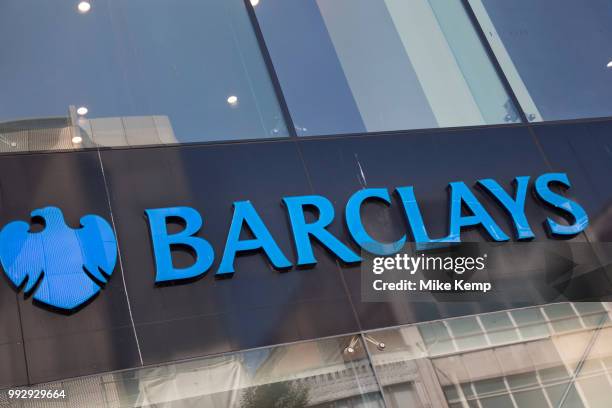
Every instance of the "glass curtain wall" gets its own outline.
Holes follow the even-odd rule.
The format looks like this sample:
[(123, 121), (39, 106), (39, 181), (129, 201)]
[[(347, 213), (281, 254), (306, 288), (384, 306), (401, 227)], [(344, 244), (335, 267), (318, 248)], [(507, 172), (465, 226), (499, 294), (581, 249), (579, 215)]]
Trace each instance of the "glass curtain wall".
[(243, 0), (98, 0), (89, 2), (91, 8), (81, 10), (75, 1), (3, 0), (0, 7), (0, 152), (28, 151), (103, 146), (124, 146), (279, 137), (289, 135)]
[(612, 50), (610, 46), (612, 9), (612, 2), (605, 0), (574, 1), (570, 0), (514, 0), (510, 1), (496, 0), (468, 0), (501, 66), (530, 121), (555, 120), (612, 116)]
[[(364, 346), (359, 337), (339, 337), (283, 346), (259, 349), (180, 363), (72, 380), (46, 385), (46, 389), (66, 389), (67, 399), (53, 401), (54, 407), (92, 407), (216, 408), (220, 407), (235, 408), (302, 408), (306, 407), (329, 408), (384, 408), (382, 397)], [(0, 406), (21, 407), (37, 406), (34, 400), (9, 400), (6, 392), (0, 391)]]
[(299, 136), (493, 124), (516, 122), (519, 118), (460, 0), (260, 0), (253, 6)]
[(477, 33), (482, 31), (529, 121), (612, 116), (612, 53), (610, 49), (612, 4), (609, 0), (579, 2), (568, 0), (467, 0), (480, 26), (476, 28), (462, 0), (209, 0), (95, 0), (83, 11), (72, 1), (4, 0), (0, 5), (0, 153), (105, 146), (149, 145), (289, 136), (289, 132), (247, 8), (252, 6), (298, 135), (319, 135), (510, 123), (519, 122), (519, 115)]
[[(373, 365), (382, 385), (388, 406), (395, 408), (404, 407), (499, 408), (530, 408), (534, 407), (563, 408), (603, 408), (609, 406), (609, 396), (612, 391), (612, 330), (609, 312), (602, 303), (564, 303), (464, 317), (406, 327), (369, 332), (367, 336), (373, 341), (366, 341), (372, 356)], [(384, 350), (374, 345), (385, 343)]]
[[(295, 408), (408, 408), (430, 407), (471, 408), (528, 408), (537, 407), (560, 408), (607, 408), (612, 390), (612, 325), (608, 303), (561, 303), (450, 319), (259, 349), (165, 365), (39, 385), (35, 389), (66, 390), (67, 399), (54, 401), (53, 406), (189, 408), (193, 407), (268, 408), (272, 407)], [(40, 401), (9, 399), (6, 391), (0, 391), (0, 407), (37, 407)]]

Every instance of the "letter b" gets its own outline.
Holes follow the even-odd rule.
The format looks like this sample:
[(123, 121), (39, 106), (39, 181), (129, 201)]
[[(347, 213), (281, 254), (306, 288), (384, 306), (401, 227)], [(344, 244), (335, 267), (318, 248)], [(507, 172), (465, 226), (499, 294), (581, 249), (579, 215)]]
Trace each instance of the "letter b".
[[(150, 209), (144, 210), (148, 218), (156, 266), (156, 283), (194, 278), (205, 273), (211, 267), (214, 257), (214, 250), (208, 241), (195, 235), (202, 226), (202, 219), (200, 215), (195, 209), (188, 207), (169, 207), (171, 208)], [(187, 247), (194, 251), (195, 263), (187, 268), (177, 268), (173, 266), (171, 249), (172, 245), (177, 245)], [(185, 224), (185, 228), (181, 231), (170, 235), (167, 230), (168, 219), (177, 218)]]

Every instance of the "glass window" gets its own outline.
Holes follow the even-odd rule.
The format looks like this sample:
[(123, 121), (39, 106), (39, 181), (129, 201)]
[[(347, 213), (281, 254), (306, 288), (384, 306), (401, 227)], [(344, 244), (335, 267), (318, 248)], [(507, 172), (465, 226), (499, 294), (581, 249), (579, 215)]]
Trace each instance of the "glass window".
[(523, 391), (513, 393), (514, 400), (519, 408), (540, 407), (547, 407), (548, 405), (544, 393), (541, 389), (535, 389), (531, 390)]
[[(460, 402), (465, 401), (469, 407), (514, 408), (549, 407), (548, 400), (555, 407), (583, 407), (582, 399), (577, 387), (563, 364), (563, 358), (555, 352), (553, 343), (549, 342), (542, 345), (550, 351), (547, 358), (540, 355), (529, 358), (517, 353), (509, 360), (500, 361), (500, 365), (495, 367), (484, 361), (480, 362), (481, 366), (469, 368), (469, 364), (474, 365), (474, 359), (470, 355), (477, 357), (478, 352), (472, 351), (457, 356), (465, 362), (456, 361), (452, 364), (448, 364), (447, 357), (434, 359), (433, 363), (445, 397), (449, 403), (464, 407)], [(596, 403), (601, 403), (600, 395), (608, 395), (610, 384), (604, 382), (605, 378), (601, 375), (595, 380), (590, 376), (584, 376), (585, 380), (589, 379), (588, 388), (582, 388), (581, 392), (598, 390), (598, 394), (591, 399)], [(515, 345), (497, 347), (498, 351), (511, 348)], [(497, 356), (512, 356), (508, 353), (503, 352)], [(462, 395), (457, 394), (460, 388)]]
[(259, 0), (254, 8), (297, 131), (298, 135), (314, 135), (504, 123), (518, 121), (515, 109), (499, 79), (460, 0)]
[[(378, 381), (383, 389), (386, 403), (391, 407), (405, 407), (444, 406), (444, 399), (451, 408), (479, 408), (490, 407), (527, 408), (545, 406), (564, 407), (603, 406), (612, 388), (607, 371), (610, 366), (612, 328), (596, 329), (585, 327), (578, 334), (586, 336), (587, 341), (577, 341), (577, 333), (562, 333), (549, 337), (548, 330), (521, 331), (524, 341), (504, 345), (505, 337), (493, 347), (487, 344), (485, 334), (493, 341), (490, 334), (496, 331), (513, 333), (510, 337), (518, 339), (512, 319), (522, 328), (547, 326), (541, 307), (523, 309), (479, 315), (480, 321), (474, 316), (417, 324), (399, 328), (385, 329), (368, 332), (364, 337)], [(551, 318), (551, 325), (564, 319), (577, 320), (578, 316), (570, 313), (572, 303), (543, 305)], [(427, 354), (441, 341), (447, 344), (460, 341), (461, 335), (465, 339), (481, 339), (460, 344), (460, 349), (446, 351), (444, 356)], [(583, 304), (578, 313), (584, 317), (584, 313), (602, 313), (602, 304)], [(584, 354), (589, 338), (597, 338), (589, 347), (588, 355)]]
[(427, 349), (430, 355), (440, 354), (453, 352), (455, 349), (450, 335), (444, 324), (441, 322), (435, 322), (421, 325), (418, 328)]
[(396, 384), (384, 387), (385, 396), (388, 403), (388, 408), (401, 408), (405, 407), (424, 408), (427, 406), (421, 400), (417, 390), (415, 384), (411, 382), (404, 382), (406, 383)]
[(451, 385), (443, 388), (443, 391), (448, 402), (450, 403), (459, 402), (461, 399), (455, 385)]
[(485, 347), (487, 343), (485, 336), (475, 317), (462, 317), (464, 318), (449, 319), (447, 322), (452, 332), (455, 342), (460, 350)]
[(511, 1), (491, 0), (469, 0), (493, 50), (530, 121), (569, 119), (608, 116), (612, 116), (612, 94), (609, 90), (612, 86), (612, 52), (610, 48), (612, 4), (609, 0), (576, 1), (572, 0), (515, 0)]
[(600, 302), (582, 302), (580, 303), (574, 303), (574, 306), (580, 315), (586, 327), (591, 328), (603, 326), (607, 326), (610, 320), (608, 313)]
[(506, 312), (501, 312), (497, 313), (487, 314), (481, 316), (480, 318), (489, 338), (493, 344), (498, 344), (512, 342), (518, 340), (518, 336), (516, 330), (513, 325), (511, 320)]
[(474, 385), (476, 392), (480, 398), (480, 403), (483, 408), (514, 408), (514, 406), (502, 377), (493, 379), (482, 380), (474, 383)]
[(522, 309), (511, 311), (511, 314), (517, 325), (521, 334), (524, 339), (531, 339), (545, 337), (549, 336), (549, 332), (547, 324), (539, 308), (528, 308), (526, 309)]
[(249, 351), (161, 366), (107, 374), (45, 385), (45, 389), (66, 389), (66, 400), (60, 400), (61, 406), (114, 407), (131, 407), (214, 408), (219, 407), (268, 408), (272, 407), (303, 408), (307, 407), (328, 408), (342, 407), (383, 408), (382, 398), (363, 344), (358, 336), (328, 339)]
[(507, 381), (518, 407), (546, 407), (547, 405), (545, 394), (538, 381), (536, 374), (533, 372), (527, 372), (529, 373), (518, 374), (507, 377)]
[(437, 351), (441, 349), (449, 350), (445, 347), (439, 348), (435, 339), (447, 339), (441, 341), (452, 346), (449, 335), (444, 326), (437, 322), (422, 325), (425, 329), (420, 331), (426, 338), (422, 340), (418, 330), (415, 326), (387, 329), (370, 332), (364, 335), (365, 343), (368, 349), (374, 369), (385, 396), (385, 401), (388, 408), (403, 408), (408, 407), (421, 408), (442, 406), (444, 397), (440, 391), (440, 384), (436, 381), (431, 361), (425, 357), (427, 349)]
[(472, 408), (478, 408), (477, 398), (474, 392), (474, 388), (473, 384), (469, 383), (467, 384), (463, 384), (461, 385), (461, 389), (467, 402), (469, 407)]
[(558, 383), (555, 385), (546, 386), (546, 391), (550, 401), (554, 407), (563, 407), (580, 408), (584, 407), (582, 400), (576, 389), (574, 383), (567, 381), (562, 383)]
[(580, 329), (582, 327), (579, 319), (575, 313), (571, 305), (567, 303), (561, 304), (553, 304), (544, 306), (544, 310), (555, 332), (562, 332)]
[(114, 0), (92, 1), (90, 11), (79, 12), (76, 1), (58, 2), (31, 0), (8, 0), (3, 2), (0, 17), (0, 89), (0, 132), (2, 136), (0, 151), (67, 149), (83, 147), (140, 145), (286, 136), (287, 130), (243, 0), (183, 0), (178, 4), (173, 0)]

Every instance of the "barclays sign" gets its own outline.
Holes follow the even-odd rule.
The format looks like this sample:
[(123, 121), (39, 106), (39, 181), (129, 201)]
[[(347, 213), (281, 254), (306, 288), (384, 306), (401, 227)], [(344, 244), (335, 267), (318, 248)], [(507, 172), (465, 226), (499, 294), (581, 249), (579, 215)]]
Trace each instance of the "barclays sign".
[[(112, 274), (117, 260), (117, 240), (109, 223), (97, 215), (87, 215), (81, 218), (81, 228), (73, 230), (66, 225), (60, 210), (52, 206), (32, 212), (32, 217), (45, 221), (42, 232), (30, 232), (30, 225), (22, 221), (12, 221), (0, 231), (0, 259), (4, 272), (14, 286), (44, 305), (66, 311), (76, 310), (95, 297)], [(261, 250), (276, 269), (285, 270), (295, 266), (315, 265), (317, 261), (312, 248), (313, 239), (325, 247), (338, 259), (346, 263), (361, 263), (362, 257), (347, 243), (332, 234), (328, 228), (336, 217), (333, 204), (321, 195), (282, 197), (289, 220), (297, 258), (293, 263), (282, 250), (250, 201), (233, 202), (233, 213), (223, 252), (215, 276), (230, 278), (235, 271), (234, 262), (238, 254)], [(461, 242), (462, 229), (481, 226), (493, 241), (510, 241), (510, 236), (503, 231), (465, 183), (458, 181), (449, 184), (449, 224), (447, 236), (430, 237), (413, 186), (396, 187), (393, 192), (399, 199), (410, 230), (395, 242), (377, 242), (366, 230), (359, 213), (365, 201), (376, 200), (392, 205), (391, 192), (384, 188), (368, 188), (357, 191), (349, 199), (344, 210), (344, 220), (351, 238), (362, 250), (377, 255), (390, 255), (399, 251), (408, 240), (421, 244)], [(159, 284), (197, 278), (210, 271), (215, 258), (215, 251), (205, 237), (204, 219), (196, 209), (189, 207), (145, 209), (156, 267), (155, 282)], [(532, 184), (529, 176), (515, 177), (514, 193), (510, 194), (494, 179), (481, 179), (477, 183), (509, 216), (514, 227), (514, 235), (517, 240), (528, 240), (536, 237), (524, 212), (530, 184), (534, 194), (542, 203), (563, 213), (568, 222), (561, 224), (550, 218), (544, 220), (551, 236), (570, 237), (583, 231), (589, 224), (588, 215), (579, 204), (554, 191), (553, 185), (570, 188), (570, 181), (565, 173), (549, 173), (538, 176)], [(193, 265), (179, 269), (173, 265), (172, 250), (177, 247), (188, 248), (194, 255)], [(172, 220), (179, 220), (184, 227), (181, 231), (172, 234), (167, 227)], [(315, 221), (308, 221), (305, 215), (307, 208), (314, 208), (318, 215)], [(251, 231), (251, 239), (240, 239), (243, 230)]]

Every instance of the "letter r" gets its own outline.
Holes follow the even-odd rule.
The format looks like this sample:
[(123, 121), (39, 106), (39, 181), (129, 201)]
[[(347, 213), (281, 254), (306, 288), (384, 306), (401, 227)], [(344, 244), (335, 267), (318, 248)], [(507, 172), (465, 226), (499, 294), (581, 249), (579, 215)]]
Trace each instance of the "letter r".
[[(169, 207), (171, 208), (148, 209), (144, 211), (148, 217), (156, 268), (156, 283), (193, 278), (203, 274), (211, 267), (214, 257), (214, 250), (208, 241), (195, 235), (200, 229), (202, 225), (202, 219), (200, 215), (195, 209), (188, 207)], [(193, 250), (195, 255), (195, 264), (185, 268), (174, 268), (172, 260), (171, 248), (174, 245), (186, 246)], [(168, 219), (178, 218), (185, 224), (185, 228), (181, 231), (174, 234), (169, 234), (167, 228)]]

